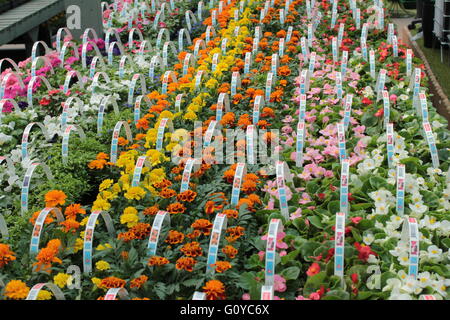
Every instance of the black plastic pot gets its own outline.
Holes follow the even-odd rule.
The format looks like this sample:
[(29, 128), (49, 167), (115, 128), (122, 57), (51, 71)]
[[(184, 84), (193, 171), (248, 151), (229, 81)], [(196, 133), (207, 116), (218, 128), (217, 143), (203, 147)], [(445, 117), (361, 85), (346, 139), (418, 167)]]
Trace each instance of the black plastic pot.
[(422, 21), (422, 25), (424, 41), (424, 47), (428, 48), (432, 48), (433, 46), (433, 38), (434, 16), (434, 1), (423, 1)]

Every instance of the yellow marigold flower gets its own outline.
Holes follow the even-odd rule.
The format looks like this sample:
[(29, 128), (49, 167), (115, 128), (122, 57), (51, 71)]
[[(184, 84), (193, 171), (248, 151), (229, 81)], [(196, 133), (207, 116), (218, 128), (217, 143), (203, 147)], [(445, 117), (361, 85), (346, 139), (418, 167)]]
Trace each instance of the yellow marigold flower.
[(110, 269), (110, 264), (107, 262), (103, 260), (97, 261), (95, 265), (97, 270), (104, 271)]
[(150, 182), (150, 184), (158, 183), (162, 181), (166, 177), (165, 172), (163, 168), (159, 168), (153, 170), (148, 174)]
[(189, 111), (183, 116), (184, 119), (189, 120), (196, 120), (197, 118), (197, 114), (196, 116), (195, 112)]
[(121, 191), (120, 185), (117, 183), (115, 183), (112, 187), (112, 191), (117, 194), (118, 193)]
[(102, 280), (98, 278), (94, 277), (92, 278), (91, 279), (92, 283), (97, 287), (99, 287), (100, 284)]
[(147, 131), (146, 136), (146, 142), (145, 147), (148, 148), (156, 144), (157, 136), (157, 129), (155, 128), (151, 128)]
[[(74, 251), (75, 253), (83, 249), (84, 239), (82, 238), (77, 238), (75, 242), (74, 249)], [(81, 237), (81, 234), (80, 235)]]
[(53, 277), (53, 281), (58, 287), (63, 288), (67, 285), (69, 278), (71, 278), (71, 276), (67, 274), (63, 273), (59, 273)]
[(111, 204), (105, 200), (100, 197), (98, 197), (94, 202), (92, 207), (92, 211), (95, 211), (99, 210), (106, 211), (110, 209), (111, 208)]
[(25, 299), (28, 295), (30, 289), (23, 281), (19, 280), (11, 280), (11, 281), (7, 283), (4, 289), (4, 294), (7, 298), (16, 300)]
[(103, 191), (109, 188), (110, 188), (113, 183), (113, 180), (111, 179), (107, 179), (105, 180), (100, 184), (99, 189), (101, 191)]
[(162, 111), (159, 117), (161, 119), (166, 118), (173, 119), (173, 115), (174, 116), (172, 112), (167, 110), (163, 110), (165, 111)]
[(103, 244), (99, 244), (96, 248), (96, 250), (100, 251), (112, 248), (112, 247), (109, 243), (105, 243), (103, 246)]
[(114, 198), (114, 194), (112, 192), (108, 191), (105, 191), (101, 192), (101, 194), (102, 198), (106, 200), (110, 200)]
[(217, 87), (218, 83), (218, 81), (216, 79), (212, 78), (208, 80), (205, 84), (206, 87), (210, 89), (213, 89)]
[(147, 151), (146, 156), (149, 158), (147, 158), (153, 167), (154, 166), (155, 166), (162, 163), (164, 161), (168, 161), (169, 159), (169, 158), (164, 156), (160, 151), (153, 149), (151, 149)]
[(51, 292), (46, 290), (43, 290), (43, 289), (39, 291), (37, 298), (37, 300), (50, 300), (52, 297), (53, 296)]
[(146, 193), (144, 189), (140, 187), (136, 186), (138, 187), (130, 187), (124, 195), (128, 200), (140, 200), (144, 197)]

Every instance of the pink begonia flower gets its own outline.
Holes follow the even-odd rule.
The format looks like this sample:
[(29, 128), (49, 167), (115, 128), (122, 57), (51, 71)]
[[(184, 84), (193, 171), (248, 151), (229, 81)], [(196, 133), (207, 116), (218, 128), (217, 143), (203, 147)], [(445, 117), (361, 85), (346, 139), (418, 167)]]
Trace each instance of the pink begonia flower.
[(325, 158), (321, 155), (319, 150), (318, 149), (310, 148), (306, 148), (306, 151), (304, 155), (304, 160), (310, 161), (314, 161), (319, 163), (323, 161), (324, 159)]
[(308, 193), (304, 193), (306, 192), (302, 193), (302, 196), (300, 200), (299, 199), (299, 204), (305, 204), (311, 202), (311, 198)]
[(307, 92), (307, 94), (312, 96), (313, 95), (317, 95), (321, 92), (321, 88), (317, 87), (313, 88), (309, 88), (311, 89)]
[(320, 296), (319, 293), (315, 292), (314, 292), (312, 293), (311, 293), (309, 297), (311, 301), (312, 300), (320, 300)]
[(273, 198), (271, 198), (268, 203), (266, 207), (267, 210), (273, 210), (274, 208), (274, 206), (275, 202)]
[(362, 115), (363, 113), (363, 111), (359, 109), (354, 109), (351, 111), (358, 115)]
[(395, 94), (391, 94), (389, 98), (391, 102), (393, 102), (395, 104), (397, 100), (397, 96)]
[(265, 256), (265, 251), (259, 251), (258, 254), (260, 262), (261, 261), (263, 261)]
[(307, 181), (311, 180), (312, 178), (309, 172), (304, 170), (301, 174), (297, 175), (299, 178), (304, 180)]
[(360, 77), (359, 73), (353, 72), (353, 71), (349, 73), (348, 76), (350, 79), (358, 81), (360, 78)]
[(245, 292), (242, 296), (242, 300), (250, 300), (251, 299), (250, 294), (246, 293)]
[(281, 257), (287, 255), (287, 251), (286, 250), (282, 250), (281, 252), (280, 250), (279, 256)]
[(281, 298), (275, 295), (274, 294), (274, 299), (272, 300), (281, 300)]
[(323, 93), (327, 95), (334, 95), (335, 93), (335, 87), (330, 85), (331, 84), (326, 83), (323, 88)]
[(162, 28), (166, 28), (167, 27), (166, 23), (162, 22), (159, 22), (159, 27)]
[[(313, 113), (309, 112), (306, 112), (305, 114), (305, 118), (306, 122), (311, 123), (313, 123), (316, 119), (317, 117), (316, 116), (312, 116)], [(314, 110), (315, 112), (315, 109)]]
[[(282, 241), (284, 238), (286, 234), (285, 232), (278, 232), (277, 234), (277, 238), (276, 247), (279, 249), (287, 249), (288, 247), (288, 245), (284, 242)], [(261, 240), (267, 240), (268, 236), (267, 234), (263, 236), (262, 235)]]
[(295, 141), (292, 137), (289, 137), (286, 141), (282, 142), (281, 143), (288, 146), (289, 147), (293, 145)]
[(293, 128), (287, 125), (285, 127), (284, 125), (281, 129), (283, 134), (290, 134), (293, 130)]
[(324, 123), (324, 124), (329, 122), (330, 118), (327, 116), (326, 116), (322, 118), (322, 123)]
[(332, 136), (337, 134), (337, 126), (334, 124), (330, 124), (324, 129), (318, 132), (324, 136)]
[(286, 280), (281, 276), (277, 274), (275, 274), (274, 277), (274, 291), (279, 292), (285, 292), (287, 288), (286, 284)]
[(352, 81), (348, 83), (348, 87), (349, 86), (356, 89), (358, 84), (358, 81)]
[(362, 157), (364, 156), (355, 155), (353, 152), (349, 159), (349, 163), (351, 167), (352, 166), (363, 160), (365, 157), (366, 156)]
[(28, 58), (18, 63), (18, 67), (21, 68), (25, 68), (28, 63), (31, 63), (31, 57)]
[(105, 19), (109, 19), (110, 15), (112, 12), (112, 10), (110, 9), (106, 9), (108, 10), (103, 11), (103, 18)]
[(300, 295), (294, 299), (297, 300), (310, 300), (310, 299), (303, 297), (305, 296)]
[(330, 178), (334, 176), (334, 174), (332, 170), (326, 170), (324, 174), (325, 177)]
[(320, 112), (321, 116), (323, 114), (329, 113), (333, 113), (333, 110), (327, 106), (321, 110)]
[(282, 121), (284, 123), (292, 123), (295, 119), (290, 115), (286, 116)]
[(295, 212), (290, 215), (290, 220), (294, 220), (298, 218), (302, 217), (302, 210), (301, 208), (297, 208)]
[(337, 158), (339, 155), (339, 150), (337, 146), (335, 145), (327, 145), (323, 151), (324, 156), (325, 155), (329, 155), (335, 158)]

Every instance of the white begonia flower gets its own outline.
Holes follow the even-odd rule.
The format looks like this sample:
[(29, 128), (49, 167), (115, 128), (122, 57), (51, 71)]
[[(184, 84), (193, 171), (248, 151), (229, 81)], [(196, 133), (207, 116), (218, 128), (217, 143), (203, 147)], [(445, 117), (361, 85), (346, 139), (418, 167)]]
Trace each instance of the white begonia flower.
[(438, 121), (434, 120), (433, 122), (432, 120), (432, 125), (433, 129), (437, 129), (445, 126), (445, 125)]
[(412, 192), (412, 196), (411, 199), (412, 203), (415, 203), (422, 202), (422, 195), (418, 192)]
[(433, 177), (435, 175), (444, 175), (444, 174), (441, 169), (437, 168), (429, 167), (428, 169), (427, 167), (427, 172), (428, 176)]
[(409, 207), (413, 213), (418, 214), (422, 214), (428, 210), (428, 207), (423, 204), (423, 202), (416, 202), (418, 203), (410, 204), (409, 203)]
[(432, 281), (431, 282), (431, 287), (441, 295), (444, 297), (448, 296), (447, 295), (447, 291), (446, 293), (447, 286), (445, 285), (445, 281), (441, 279), (438, 280)]
[(13, 137), (9, 135), (3, 134), (5, 133), (0, 132), (0, 146), (1, 146), (8, 143), (12, 141)]
[(366, 86), (363, 91), (363, 96), (369, 98), (373, 96), (374, 95), (374, 91), (373, 90), (370, 86)]
[(446, 220), (444, 220), (439, 223), (439, 225), (438, 229), (443, 235), (448, 236), (450, 233), (450, 221)]
[(408, 252), (404, 252), (398, 256), (398, 260), (400, 264), (400, 265), (407, 266), (409, 265), (409, 254)]
[(408, 279), (408, 275), (404, 270), (400, 270), (398, 273), (399, 278), (403, 281), (406, 281), (407, 277)]
[(418, 274), (417, 280), (420, 287), (424, 288), (428, 286), (431, 286), (431, 276), (429, 272), (427, 270), (426, 272), (422, 272)]
[(420, 220), (419, 225), (422, 228), (426, 228), (430, 230), (434, 230), (440, 227), (440, 222), (437, 221), (435, 217), (431, 217), (427, 215), (424, 217), (425, 218)]
[(412, 296), (406, 293), (401, 293), (397, 291), (396, 292), (392, 292), (389, 298), (389, 300), (412, 300)]
[(428, 256), (431, 258), (438, 258), (442, 259), (442, 249), (438, 248), (436, 245), (432, 245), (427, 248)]
[(404, 284), (400, 289), (400, 290), (409, 294), (420, 294), (420, 293), (422, 290), (423, 289), (419, 286), (418, 281), (413, 278), (408, 276), (405, 280), (404, 283)]
[(405, 101), (411, 98), (409, 97), (411, 96), (409, 96), (405, 94), (400, 94), (402, 95), (398, 96), (398, 100)]
[(370, 245), (374, 240), (375, 239), (374, 235), (370, 232), (366, 233), (363, 237), (363, 241), (366, 245)]
[(387, 182), (392, 185), (395, 185), (396, 183), (396, 170), (394, 169), (389, 169), (388, 173), (388, 177)]

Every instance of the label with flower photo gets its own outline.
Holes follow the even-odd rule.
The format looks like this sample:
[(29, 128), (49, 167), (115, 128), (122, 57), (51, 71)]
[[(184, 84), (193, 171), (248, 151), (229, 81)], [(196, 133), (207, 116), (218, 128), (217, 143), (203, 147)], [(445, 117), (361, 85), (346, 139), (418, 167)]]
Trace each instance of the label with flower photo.
[(300, 119), (298, 124), (297, 127), (296, 148), (296, 166), (300, 168), (303, 164), (303, 156), (304, 142), (306, 130), (305, 124), (305, 120), (304, 119)]
[(286, 180), (291, 183), (293, 183), (290, 171), (288, 165), (283, 161), (276, 161), (276, 178), (280, 208), (281, 214), (286, 218), (284, 219), (289, 219), (289, 211), (287, 199)]
[(168, 230), (170, 227), (170, 215), (168, 212), (160, 210), (161, 211), (158, 211), (153, 222), (149, 239), (147, 247), (147, 254), (148, 256), (152, 256), (156, 255), (156, 252), (158, 243), (161, 233), (164, 224)]
[(405, 165), (403, 164), (397, 164), (397, 170), (396, 174), (397, 178), (396, 195), (396, 210), (398, 215), (403, 216), (404, 214), (404, 208), (405, 186)]
[(343, 212), (336, 212), (335, 233), (335, 242), (334, 271), (334, 275), (335, 275), (341, 278), (341, 284), (345, 283), (343, 282), (344, 273), (344, 257), (345, 235), (345, 226), (346, 214)]
[(347, 159), (346, 146), (345, 133), (344, 124), (341, 122), (339, 122), (338, 124), (337, 122), (338, 139), (339, 157), (341, 161)]
[(440, 164), (438, 155), (438, 151), (436, 145), (435, 138), (429, 122), (423, 122), (422, 124), (426, 139), (430, 150), (432, 160), (433, 168), (438, 169)]
[(349, 185), (348, 187), (349, 179), (349, 168), (350, 164), (348, 159), (344, 159), (341, 163), (341, 169), (340, 190), (340, 211), (346, 214), (348, 214), (349, 210), (349, 204), (348, 200), (349, 192)]
[(189, 189), (189, 185), (192, 169), (194, 168), (195, 171), (197, 171), (199, 167), (199, 161), (196, 159), (192, 158), (188, 158), (186, 162), (182, 177), (181, 185), (179, 194)]
[(133, 175), (132, 184), (132, 187), (136, 187), (139, 186), (142, 170), (144, 165), (148, 168), (152, 167), (151, 166), (146, 156), (141, 156), (137, 159)]
[(34, 224), (32, 235), (30, 243), (30, 254), (33, 255), (38, 254), (39, 250), (39, 246), (40, 238), (45, 221), (49, 213), (53, 212), (56, 216), (58, 223), (64, 222), (64, 217), (60, 209), (55, 207), (47, 207), (41, 210)]
[(411, 217), (405, 217), (404, 219), (401, 237), (401, 240), (409, 245), (409, 257), (408, 276), (412, 277), (413, 279), (417, 279), (419, 262), (419, 231), (418, 224), (416, 219)]
[(387, 135), (387, 156), (389, 169), (393, 167), (393, 163), (394, 151), (395, 150), (394, 145), (394, 134), (393, 123), (389, 123), (386, 125)]
[(246, 167), (245, 163), (238, 163), (236, 169), (234, 177), (233, 184), (231, 200), (231, 204), (233, 207), (238, 205), (240, 192), (243, 176), (246, 175)]
[(347, 94), (345, 98), (344, 107), (344, 117), (343, 119), (344, 129), (347, 130), (349, 125), (351, 116), (352, 108), (353, 94)]
[(223, 232), (227, 227), (227, 218), (226, 214), (221, 213), (216, 215), (211, 233), (211, 235), (208, 252), (206, 269), (206, 273), (210, 272), (214, 272), (214, 266), (216, 262), (221, 238)]
[(266, 245), (265, 260), (265, 286), (273, 286), (275, 282), (274, 280), (275, 274), (276, 252), (277, 237), (278, 233), (283, 232), (283, 225), (281, 219), (271, 219), (269, 226), (267, 237)]

